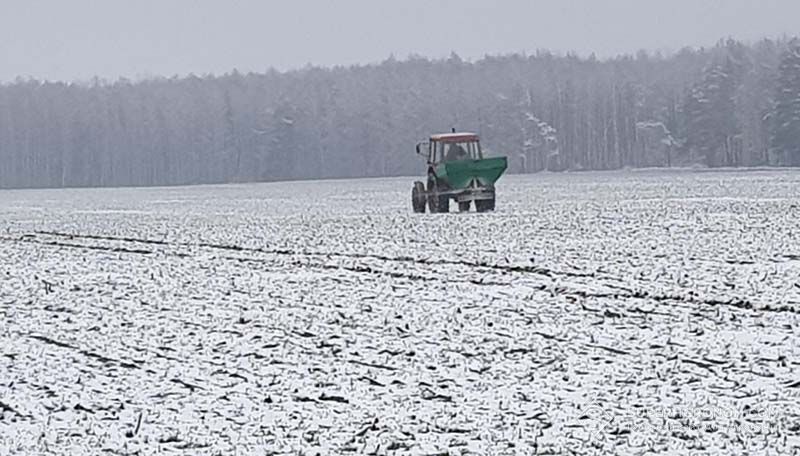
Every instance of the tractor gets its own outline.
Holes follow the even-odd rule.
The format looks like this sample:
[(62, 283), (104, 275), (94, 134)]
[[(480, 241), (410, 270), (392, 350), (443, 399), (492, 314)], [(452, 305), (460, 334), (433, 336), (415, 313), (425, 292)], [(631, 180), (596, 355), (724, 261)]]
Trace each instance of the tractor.
[(427, 186), (421, 182), (415, 182), (412, 191), (412, 205), (415, 213), (424, 213), (427, 207), (430, 213), (449, 213), (450, 199), (457, 201), (459, 212), (468, 212), (473, 201), (477, 212), (493, 211), (495, 207), (495, 183), (507, 169), (507, 157), (484, 158), (478, 135), (471, 133), (457, 133), (454, 128), (452, 133), (432, 135), (427, 142), (418, 143), (416, 147), (417, 154), (425, 156), (427, 160)]

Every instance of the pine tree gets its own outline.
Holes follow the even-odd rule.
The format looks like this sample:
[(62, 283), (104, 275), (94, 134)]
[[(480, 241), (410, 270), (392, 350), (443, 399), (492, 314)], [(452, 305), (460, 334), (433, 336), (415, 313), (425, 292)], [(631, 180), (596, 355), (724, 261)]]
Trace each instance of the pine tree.
[(733, 143), (738, 134), (738, 127), (735, 114), (736, 110), (735, 98), (736, 90), (738, 85), (735, 65), (729, 58), (724, 63), (713, 65), (704, 72), (703, 79), (692, 88), (685, 107), (687, 118), (687, 126), (689, 147), (703, 159), (708, 166), (726, 166), (738, 164), (733, 152), (734, 148)]
[(790, 43), (782, 58), (779, 68), (778, 82), (775, 111), (772, 120), (773, 131), (772, 138), (772, 147), (783, 163), (792, 166), (800, 166), (800, 39), (794, 39)]
[(269, 156), (269, 178), (275, 180), (296, 178), (296, 170), (297, 156), (301, 150), (298, 143), (297, 124), (297, 113), (295, 108), (284, 100), (272, 113), (272, 121), (270, 135), (272, 141)]

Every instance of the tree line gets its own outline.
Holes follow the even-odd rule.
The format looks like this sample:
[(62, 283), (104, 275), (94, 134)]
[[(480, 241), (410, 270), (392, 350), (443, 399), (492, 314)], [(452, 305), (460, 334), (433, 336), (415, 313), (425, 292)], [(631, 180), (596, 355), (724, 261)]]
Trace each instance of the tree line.
[(374, 65), (326, 68), (310, 67), (297, 71), (159, 78), (140, 81), (69, 83), (21, 79), (0, 86), (0, 187), (39, 187), (168, 185), (421, 174), (424, 164), (413, 152), (415, 144), (430, 134), (456, 129), (480, 133), (489, 153), (509, 156), (510, 172), (617, 169), (631, 167), (709, 166), (800, 166), (800, 39), (779, 39), (747, 44), (727, 39), (710, 48), (685, 49), (669, 56), (645, 53), (603, 60), (541, 51), (531, 55), (489, 56), (475, 62), (465, 62), (455, 54), (438, 61), (415, 56), (401, 62), (393, 58)]

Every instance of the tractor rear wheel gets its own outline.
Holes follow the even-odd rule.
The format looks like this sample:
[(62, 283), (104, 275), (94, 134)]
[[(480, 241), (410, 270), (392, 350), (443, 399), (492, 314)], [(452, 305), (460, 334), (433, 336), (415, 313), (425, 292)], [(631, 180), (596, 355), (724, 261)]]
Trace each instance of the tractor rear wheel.
[(468, 212), (470, 209), (470, 201), (467, 201), (463, 202), (459, 202), (458, 204), (460, 213), (461, 212)]
[(427, 196), (429, 211), (432, 213), (445, 213), (449, 212), (449, 195), (441, 195), (439, 192), (439, 186), (435, 177), (430, 176), (428, 182), (428, 189)]
[(425, 189), (423, 182), (415, 182), (412, 191), (412, 205), (414, 213), (425, 213), (426, 200)]
[(437, 212), (442, 213), (448, 213), (449, 211), (449, 198), (447, 195), (441, 196), (442, 195), (438, 196), (438, 203)]
[(495, 196), (493, 193), (491, 199), (479, 200), (475, 200), (476, 210), (478, 212), (485, 212), (494, 211), (495, 207)]

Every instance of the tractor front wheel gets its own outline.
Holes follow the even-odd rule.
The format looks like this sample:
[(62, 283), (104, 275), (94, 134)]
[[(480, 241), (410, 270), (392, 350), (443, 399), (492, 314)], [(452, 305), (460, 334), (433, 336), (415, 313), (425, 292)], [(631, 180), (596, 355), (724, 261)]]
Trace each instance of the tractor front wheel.
[(461, 212), (468, 212), (470, 209), (470, 201), (465, 201), (463, 202), (459, 202), (458, 204), (460, 213)]
[(412, 205), (414, 213), (425, 213), (426, 200), (425, 189), (423, 182), (415, 182), (412, 191)]

